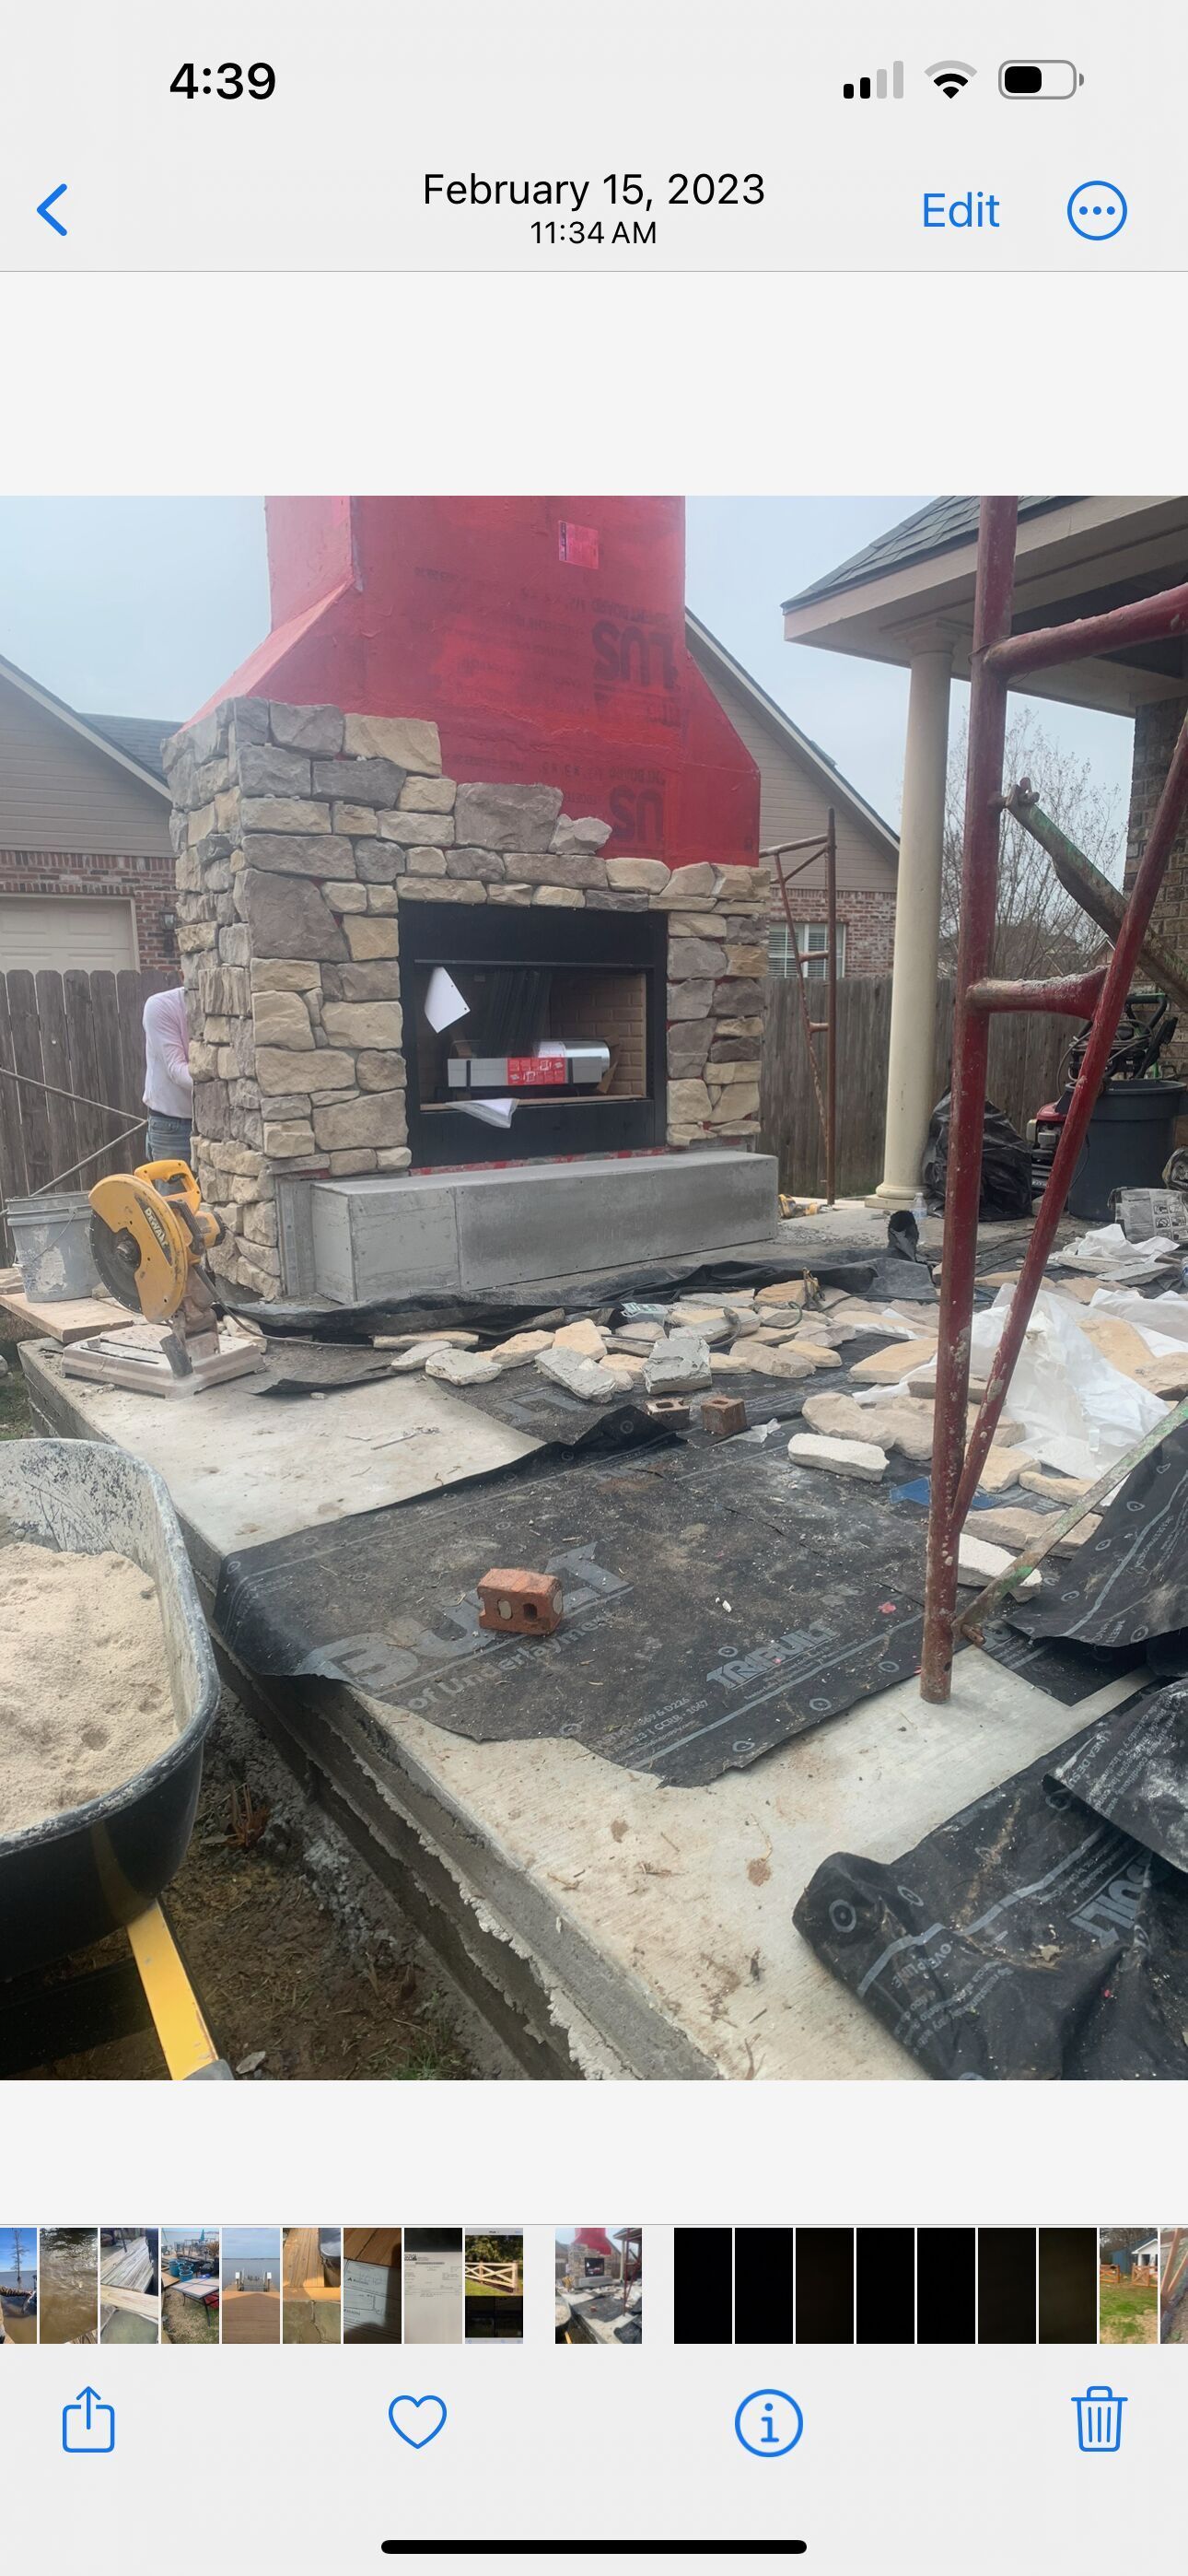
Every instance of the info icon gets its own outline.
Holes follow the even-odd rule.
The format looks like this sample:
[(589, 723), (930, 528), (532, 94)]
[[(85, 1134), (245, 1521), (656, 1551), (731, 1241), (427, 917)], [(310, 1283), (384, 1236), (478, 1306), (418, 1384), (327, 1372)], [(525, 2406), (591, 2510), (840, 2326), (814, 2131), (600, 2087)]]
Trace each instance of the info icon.
[(734, 2427), (738, 2440), (746, 2450), (756, 2457), (773, 2458), (786, 2456), (799, 2443), (803, 2430), (803, 2413), (797, 2401), (782, 2389), (767, 2388), (752, 2392), (742, 2400), (735, 2413)]

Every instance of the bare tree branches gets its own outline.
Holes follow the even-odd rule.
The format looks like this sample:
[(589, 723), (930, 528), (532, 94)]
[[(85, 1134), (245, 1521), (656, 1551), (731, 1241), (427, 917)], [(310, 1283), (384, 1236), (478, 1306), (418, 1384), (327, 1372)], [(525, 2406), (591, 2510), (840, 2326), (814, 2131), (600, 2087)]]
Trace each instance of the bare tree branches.
[[(1057, 881), (1045, 854), (1009, 814), (1002, 831), (996, 929), (991, 971), (998, 976), (1030, 978), (1075, 972), (1088, 966), (1102, 950), (1102, 935)], [(1095, 782), (1089, 760), (1079, 760), (1053, 740), (1031, 708), (1018, 708), (1008, 722), (1004, 778), (1007, 787), (1027, 775), (1043, 809), (1111, 881), (1121, 883), (1125, 851), (1125, 819), (1116, 796)], [(968, 729), (966, 722), (953, 742), (948, 771), (942, 877), (941, 971), (953, 971), (957, 946)]]

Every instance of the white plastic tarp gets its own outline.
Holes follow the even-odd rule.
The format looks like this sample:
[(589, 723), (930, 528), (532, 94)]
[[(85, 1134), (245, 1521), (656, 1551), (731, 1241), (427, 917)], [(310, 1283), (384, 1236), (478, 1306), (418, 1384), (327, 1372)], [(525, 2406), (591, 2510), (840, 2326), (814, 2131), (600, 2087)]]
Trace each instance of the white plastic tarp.
[(1170, 1238), (1154, 1236), (1140, 1243), (1130, 1244), (1118, 1222), (1090, 1230), (1075, 1242), (1063, 1246), (1055, 1258), (1058, 1267), (1069, 1266), (1095, 1273), (1106, 1279), (1124, 1283), (1128, 1277), (1145, 1275), (1162, 1257), (1180, 1249)]
[(1132, 1289), (1103, 1289), (1096, 1293), (1087, 1310), (1090, 1314), (1110, 1316), (1129, 1323), (1141, 1334), (1153, 1357), (1174, 1355), (1188, 1343), (1188, 1296), (1171, 1290), (1154, 1298), (1145, 1297)]
[[(1063, 1474), (1096, 1480), (1110, 1462), (1130, 1449), (1169, 1409), (1164, 1401), (1115, 1368), (1095, 1347), (1080, 1325), (1081, 1307), (1057, 1291), (1039, 1291), (1002, 1409), (1004, 1418), (1022, 1427), (1025, 1440), (1012, 1452), (1021, 1466), (1036, 1459)], [(971, 1331), (971, 1377), (985, 1378), (1000, 1338), (1013, 1291), (1003, 1287), (992, 1307), (974, 1315)], [(895, 1385), (862, 1390), (857, 1400), (870, 1405), (909, 1392), (906, 1377)], [(1134, 1321), (1129, 1308), (1145, 1302), (1112, 1294), (1092, 1305), (1113, 1311), (1125, 1302), (1125, 1320)], [(1148, 1329), (1144, 1333), (1157, 1356), (1184, 1346)], [(915, 1372), (916, 1380), (936, 1376), (934, 1361)]]
[[(1081, 1329), (1072, 1302), (1044, 1289), (1038, 1294), (1003, 1406), (1004, 1417), (1021, 1425), (1031, 1451), (1057, 1472), (1093, 1480), (1159, 1423), (1168, 1409), (1161, 1399), (1110, 1365)], [(971, 1331), (971, 1369), (984, 1377), (998, 1344), (1013, 1292), (1004, 1288), (992, 1308), (975, 1315)]]

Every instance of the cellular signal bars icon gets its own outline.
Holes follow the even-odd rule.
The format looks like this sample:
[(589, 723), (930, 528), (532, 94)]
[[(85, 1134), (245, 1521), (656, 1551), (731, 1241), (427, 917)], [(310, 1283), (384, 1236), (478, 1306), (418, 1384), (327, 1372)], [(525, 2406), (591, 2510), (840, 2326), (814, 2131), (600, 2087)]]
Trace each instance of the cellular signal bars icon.
[(856, 82), (844, 82), (842, 94), (845, 100), (885, 99), (889, 96), (900, 101), (904, 95), (904, 64), (898, 60), (892, 63), (890, 73), (883, 67), (872, 76), (864, 75)]

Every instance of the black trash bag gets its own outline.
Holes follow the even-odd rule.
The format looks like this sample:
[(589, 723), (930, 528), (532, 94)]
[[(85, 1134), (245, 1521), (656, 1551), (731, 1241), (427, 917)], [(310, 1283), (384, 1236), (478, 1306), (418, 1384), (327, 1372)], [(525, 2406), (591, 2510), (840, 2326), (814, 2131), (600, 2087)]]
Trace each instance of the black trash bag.
[[(983, 1121), (979, 1223), (1032, 1216), (1032, 1174), (1031, 1149), (1017, 1133), (1006, 1115), (987, 1099)], [(934, 1211), (943, 1209), (946, 1185), (949, 1136), (952, 1113), (951, 1092), (946, 1092), (931, 1115), (922, 1168), (922, 1186)]]
[(925, 1259), (918, 1249), (919, 1235), (916, 1219), (911, 1211), (904, 1210), (893, 1213), (888, 1222), (888, 1255), (915, 1262)]

